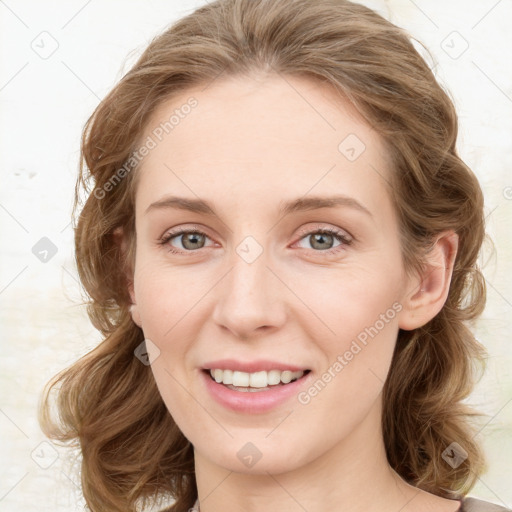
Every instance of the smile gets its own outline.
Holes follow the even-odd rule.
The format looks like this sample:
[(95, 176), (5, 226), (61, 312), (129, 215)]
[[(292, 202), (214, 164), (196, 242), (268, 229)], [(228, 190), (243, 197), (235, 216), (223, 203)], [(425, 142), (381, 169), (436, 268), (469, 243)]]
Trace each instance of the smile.
[(281, 386), (300, 379), (309, 370), (303, 371), (291, 371), (287, 370), (283, 371), (279, 370), (261, 371), (250, 373), (227, 369), (210, 369), (210, 376), (218, 383), (225, 385), (230, 389), (243, 392), (254, 392), (268, 390), (276, 386)]
[(238, 413), (259, 414), (272, 410), (294, 398), (309, 384), (313, 377), (311, 370), (277, 370), (259, 371), (250, 373), (236, 370), (212, 368), (199, 371), (206, 389), (206, 393), (218, 404), (224, 408)]

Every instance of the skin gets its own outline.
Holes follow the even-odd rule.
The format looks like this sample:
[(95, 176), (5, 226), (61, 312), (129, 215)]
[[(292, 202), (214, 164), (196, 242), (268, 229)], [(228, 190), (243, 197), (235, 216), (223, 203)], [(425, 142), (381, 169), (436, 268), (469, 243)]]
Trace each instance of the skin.
[[(413, 329), (425, 324), (440, 311), (447, 297), (457, 245), (457, 234), (443, 232), (429, 255), (429, 266), (424, 276), (407, 276), (401, 264), (397, 220), (386, 188), (391, 166), (381, 139), (347, 102), (328, 88), (309, 79), (262, 75), (218, 80), (206, 87), (192, 88), (162, 104), (154, 113), (141, 140), (193, 95), (199, 103), (142, 161), (136, 195), (136, 254), (131, 286), (132, 318), (160, 351), (151, 367), (162, 398), (179, 427), (194, 446), (196, 475), (201, 512), (278, 510), (318, 512), (327, 510), (397, 512), (456, 511), (460, 504), (422, 491), (405, 483), (387, 464), (381, 427), (382, 392), (399, 329)], [(360, 332), (377, 321), (396, 302), (402, 308), (314, 399), (303, 405), (295, 397), (270, 412), (257, 414), (239, 413), (225, 409), (208, 396), (199, 373), (205, 361), (222, 358), (249, 360), (264, 358), (306, 366), (319, 378), (347, 349)], [(280, 202), (310, 195), (328, 196), (336, 192), (353, 197), (369, 210), (372, 216), (344, 206), (278, 215)], [(169, 208), (147, 208), (168, 194), (211, 202), (215, 216)], [(180, 235), (160, 246), (157, 241), (172, 228), (196, 226), (207, 235), (189, 245)], [(367, 147), (358, 158), (351, 162), (337, 148), (348, 134), (355, 134)], [(260, 245), (262, 254), (249, 265), (235, 250), (248, 235)], [(350, 246), (329, 237), (319, 249), (312, 236), (320, 228), (334, 228), (352, 239)], [(261, 459), (250, 468), (241, 463), (236, 453), (249, 441), (262, 453)], [(322, 247), (340, 249), (329, 256)], [(182, 253), (170, 253), (169, 245)]]

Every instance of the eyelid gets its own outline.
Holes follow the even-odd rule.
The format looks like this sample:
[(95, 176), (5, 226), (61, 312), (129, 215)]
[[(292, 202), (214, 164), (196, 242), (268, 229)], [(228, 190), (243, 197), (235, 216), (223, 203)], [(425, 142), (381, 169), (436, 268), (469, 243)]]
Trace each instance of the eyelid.
[[(331, 230), (341, 233), (339, 234), (345, 233), (353, 241), (355, 241), (355, 237), (348, 231), (342, 228), (334, 227), (319, 222), (311, 226), (307, 226), (299, 228), (299, 234), (301, 238), (317, 231)], [(158, 239), (161, 240), (169, 235), (177, 235), (189, 232), (196, 232), (210, 237), (207, 232), (207, 228), (201, 226), (196, 224), (187, 225), (181, 225), (175, 228), (171, 228), (165, 231), (163, 235)]]
[[(158, 245), (167, 245), (170, 240), (181, 235), (189, 233), (196, 233), (202, 235), (211, 240), (213, 240), (211, 236), (207, 234), (208, 229), (197, 225), (180, 225), (180, 226), (166, 230), (162, 236), (158, 240)], [(183, 251), (178, 249), (178, 251), (183, 252), (188, 252), (190, 253), (198, 251)]]
[(355, 241), (355, 237), (352, 236), (347, 230), (327, 224), (323, 223), (314, 223), (313, 226), (309, 225), (305, 227), (300, 227), (299, 234), (301, 238), (310, 234), (312, 234), (318, 231), (328, 231), (335, 233), (339, 235), (346, 235), (346, 238), (350, 239), (351, 241)]
[[(340, 243), (339, 245), (329, 249), (321, 250), (307, 249), (320, 255), (327, 255), (335, 253), (352, 244), (355, 240), (353, 236), (348, 232), (340, 228), (327, 225), (322, 223), (318, 223), (312, 226), (301, 227), (299, 231), (299, 235), (296, 241), (292, 245), (296, 244), (308, 236), (318, 233), (325, 233), (337, 238)], [(170, 245), (170, 240), (183, 234), (194, 233), (200, 234), (213, 241), (212, 237), (208, 236), (207, 229), (197, 225), (181, 225), (178, 227), (169, 229), (158, 239), (158, 244), (162, 246), (168, 246), (167, 249), (176, 254), (191, 254), (199, 252), (199, 250), (211, 246), (206, 246), (196, 250), (183, 250)]]

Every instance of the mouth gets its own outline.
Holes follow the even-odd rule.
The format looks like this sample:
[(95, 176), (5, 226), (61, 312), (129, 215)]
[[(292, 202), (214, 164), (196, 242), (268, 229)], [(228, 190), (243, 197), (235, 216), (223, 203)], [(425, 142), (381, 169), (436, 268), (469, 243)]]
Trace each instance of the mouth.
[[(298, 397), (300, 391), (309, 386), (314, 378), (314, 372), (310, 369), (287, 364), (261, 360), (248, 363), (232, 360), (222, 360), (214, 362), (210, 362), (201, 369), (200, 373), (206, 392), (214, 401), (225, 409), (239, 413), (252, 415), (268, 413)], [(241, 371), (242, 369), (251, 371)]]
[(282, 387), (302, 379), (312, 371), (310, 369), (294, 371), (286, 370), (282, 371), (277, 369), (268, 371), (260, 371), (251, 373), (233, 370), (213, 368), (202, 370), (211, 380), (231, 390), (239, 392), (249, 392), (249, 393), (270, 391), (277, 388)]

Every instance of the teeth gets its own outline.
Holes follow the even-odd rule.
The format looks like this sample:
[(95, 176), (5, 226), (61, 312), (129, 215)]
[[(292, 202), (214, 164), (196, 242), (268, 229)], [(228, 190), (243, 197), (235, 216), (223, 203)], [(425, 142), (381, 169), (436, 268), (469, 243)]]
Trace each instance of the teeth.
[(211, 369), (210, 373), (217, 383), (239, 387), (264, 388), (268, 386), (277, 385), (281, 383), (286, 384), (298, 379), (304, 375), (305, 371), (298, 371), (294, 372), (286, 370), (287, 371), (274, 370), (268, 371), (261, 371), (253, 373), (249, 373), (238, 371), (215, 369)]

